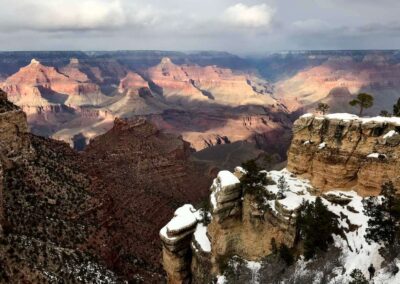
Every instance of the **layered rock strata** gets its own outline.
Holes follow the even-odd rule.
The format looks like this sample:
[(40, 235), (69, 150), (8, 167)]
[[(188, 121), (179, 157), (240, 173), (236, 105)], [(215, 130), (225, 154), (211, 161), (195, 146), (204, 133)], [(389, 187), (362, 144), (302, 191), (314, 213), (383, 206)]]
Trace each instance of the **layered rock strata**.
[(388, 181), (392, 181), (396, 187), (400, 189), (400, 172), (399, 168), (400, 146), (400, 118), (391, 117), (391, 118), (382, 117), (362, 118), (347, 114), (333, 114), (322, 116), (307, 114), (295, 121), (293, 129), (293, 140), (288, 153), (288, 170), (296, 174), (302, 175), (310, 179), (313, 185), (323, 191), (331, 189), (353, 189), (361, 195), (376, 195), (380, 193), (382, 184)]
[[(163, 264), (168, 276), (168, 283), (211, 283), (217, 275), (223, 273), (222, 268), (224, 261), (235, 255), (248, 260), (260, 260), (271, 253), (270, 243), (273, 237), (278, 243), (283, 243), (292, 248), (295, 240), (295, 215), (300, 203), (296, 203), (295, 207), (286, 205), (287, 200), (265, 200), (261, 205), (255, 196), (248, 194), (243, 194), (240, 179), (244, 172), (242, 168), (237, 168), (234, 174), (228, 171), (220, 171), (210, 188), (211, 192), (210, 200), (211, 206), (211, 221), (207, 222), (207, 213), (203, 211), (198, 212), (188, 211), (191, 205), (186, 205), (178, 210), (172, 220), (160, 230), (160, 235), (163, 245)], [(270, 188), (266, 186), (265, 191), (272, 190), (272, 194), (276, 193), (277, 189), (275, 185)], [(180, 230), (173, 230), (173, 226), (180, 223)], [(187, 212), (178, 217), (177, 213), (183, 213), (185, 207)], [(277, 174), (272, 179), (278, 179)], [(197, 226), (195, 226), (196, 216), (197, 216)]]

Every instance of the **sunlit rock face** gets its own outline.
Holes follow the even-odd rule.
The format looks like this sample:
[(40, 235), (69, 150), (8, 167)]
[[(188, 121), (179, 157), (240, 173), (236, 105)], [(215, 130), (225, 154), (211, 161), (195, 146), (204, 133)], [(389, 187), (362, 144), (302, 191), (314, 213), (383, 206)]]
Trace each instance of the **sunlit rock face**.
[(348, 102), (353, 99), (355, 95), (361, 92), (371, 93), (375, 98), (375, 103), (373, 107), (366, 112), (370, 114), (378, 114), (382, 109), (391, 110), (394, 101), (398, 99), (400, 83), (399, 78), (400, 72), (400, 68), (399, 64), (393, 64), (393, 60), (388, 57), (369, 54), (357, 59), (350, 56), (333, 56), (329, 58), (324, 62), (315, 66), (311, 66), (300, 70), (292, 76), (279, 80), (275, 85), (274, 95), (281, 100), (292, 111), (302, 109), (309, 110), (315, 108), (316, 104), (321, 101), (329, 104), (332, 112), (356, 112), (357, 110), (349, 106)]
[(356, 116), (347, 114), (333, 114), (322, 116), (307, 114), (296, 121), (293, 128), (294, 137), (288, 153), (288, 169), (294, 173), (303, 175), (309, 178), (313, 185), (323, 190), (327, 190), (335, 188), (353, 189), (362, 195), (378, 195), (384, 182), (391, 181), (399, 188), (400, 183), (399, 170), (400, 140), (400, 118), (375, 117), (369, 118), (360, 118)]
[(43, 65), (38, 61), (33, 58), (30, 64), (22, 68), (16, 73), (7, 78), (1, 85), (4, 91), (8, 93), (10, 101), (21, 107), (29, 113), (33, 113), (35, 108), (37, 112), (46, 111), (52, 111), (55, 107), (66, 106), (74, 108), (84, 105), (96, 105), (102, 102), (106, 99), (101, 93), (99, 86), (89, 81), (86, 75), (79, 70), (76, 66), (76, 62), (64, 68), (65, 75), (53, 67)]
[(234, 106), (250, 104), (261, 105), (272, 105), (277, 103), (270, 95), (265, 87), (260, 89), (251, 84), (256, 85), (249, 76), (242, 74), (234, 74), (232, 70), (213, 66), (202, 67), (197, 65), (176, 65), (168, 58), (163, 58), (160, 64), (147, 70), (147, 76), (157, 85), (161, 87), (163, 95), (168, 99), (172, 101), (184, 103), (208, 103), (213, 104), (215, 103), (225, 105)]

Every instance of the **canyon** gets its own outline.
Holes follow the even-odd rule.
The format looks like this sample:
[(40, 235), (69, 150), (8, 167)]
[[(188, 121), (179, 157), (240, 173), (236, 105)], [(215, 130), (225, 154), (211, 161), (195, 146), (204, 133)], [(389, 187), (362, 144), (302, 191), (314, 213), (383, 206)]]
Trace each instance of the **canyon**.
[[(314, 109), (319, 102), (328, 102), (331, 111), (357, 112), (347, 104), (360, 90), (373, 93), (376, 104), (365, 113), (377, 115), (383, 109), (390, 111), (399, 96), (397, 75), (400, 62), (396, 51), (351, 51), (275, 53), (259, 58), (242, 58), (226, 53), (203, 52), (193, 53), (165, 52), (38, 52), (0, 53), (0, 87), (10, 94), (0, 91), (0, 236), (1, 266), (6, 276), (26, 281), (50, 282), (56, 279), (87, 279), (96, 274), (99, 282), (120, 282), (126, 280), (149, 283), (188, 283), (207, 283), (213, 281), (240, 283), (270, 283), (274, 281), (317, 281), (319, 260), (326, 264), (326, 276), (333, 281), (348, 281), (350, 270), (359, 266), (366, 272), (363, 260), (371, 260), (379, 270), (379, 279), (394, 278), (381, 269), (377, 244), (368, 244), (362, 237), (367, 227), (367, 218), (363, 213), (364, 197), (379, 195), (382, 183), (391, 181), (396, 188), (400, 187), (398, 168), (400, 122), (397, 118), (375, 117), (363, 118), (350, 114), (303, 114)], [(331, 254), (307, 263), (299, 261), (289, 268), (272, 254), (271, 241), (287, 246), (298, 258), (304, 249), (297, 236), (296, 217), (304, 201), (314, 202), (318, 196), (339, 217), (342, 235), (336, 238)], [(245, 192), (246, 169), (237, 166), (248, 160), (255, 160), (265, 175), (262, 194)], [(287, 182), (285, 196), (278, 197), (281, 177)], [(333, 255), (341, 261), (340, 265), (327, 259)]]
[[(367, 114), (377, 114), (382, 110), (390, 111), (393, 104), (399, 96), (397, 78), (399, 61), (396, 51), (318, 51), (275, 53), (256, 58), (243, 58), (224, 52), (196, 52), (192, 53), (152, 51), (122, 51), (118, 52), (42, 52), (0, 53), (0, 73), (4, 79), (0, 80), (0, 87), (9, 93), (10, 100), (20, 106), (28, 115), (28, 123), (32, 133), (65, 141), (80, 151), (95, 137), (111, 129), (115, 118), (147, 118), (161, 128), (185, 138), (196, 151), (227, 143), (245, 142), (269, 154), (278, 153), (282, 162), (285, 158), (290, 139), (290, 129), (294, 120), (302, 113), (313, 110), (319, 102), (328, 103), (332, 112), (338, 111), (355, 112), (347, 103), (359, 92), (370, 92), (376, 97), (374, 106), (367, 110)], [(280, 147), (276, 147), (276, 135), (286, 137)], [(253, 151), (252, 157), (257, 158), (257, 151)]]
[[(192, 205), (186, 204), (176, 210), (172, 218), (159, 232), (163, 249), (163, 262), (169, 283), (262, 283), (291, 282), (311, 283), (324, 279), (322, 283), (349, 283), (351, 268), (360, 268), (365, 274), (371, 262), (380, 270), (375, 280), (379, 283), (397, 283), (399, 276), (386, 274), (378, 244), (366, 241), (364, 234), (368, 225), (363, 197), (380, 195), (382, 185), (389, 182), (399, 191), (400, 186), (398, 162), (400, 119), (396, 117), (382, 117), (362, 118), (348, 114), (331, 114), (323, 116), (305, 114), (295, 121), (293, 128), (293, 140), (288, 152), (288, 167), (279, 171), (260, 171), (257, 176), (264, 175), (266, 179), (259, 179), (258, 189), (248, 190), (256, 184), (254, 179), (248, 180), (249, 171), (238, 166), (233, 173), (227, 170), (220, 171), (210, 187), (209, 206), (195, 209)], [(298, 216), (307, 202), (315, 202), (317, 195), (339, 221), (339, 227), (344, 231), (337, 235), (331, 249), (308, 261), (303, 260), (304, 245), (299, 234)], [(283, 245), (291, 249), (298, 258), (293, 265), (286, 265), (276, 257), (272, 243)]]
[(180, 202), (200, 203), (206, 195), (206, 185), (211, 181), (212, 173), (206, 165), (189, 160), (190, 150), (189, 143), (174, 135), (162, 132), (149, 122), (143, 119), (129, 121), (116, 119), (111, 130), (93, 140), (84, 152), (78, 153), (63, 142), (30, 134), (25, 113), (19, 107), (8, 101), (5, 92), (0, 92), (0, 123), (1, 127), (0, 160), (0, 250), (1, 280), (11, 279), (21, 281), (49, 283), (68, 279), (72, 281), (85, 281), (90, 278), (102, 283), (122, 283), (126, 280), (160, 284), (164, 279), (159, 260), (160, 248), (157, 244), (158, 229)]

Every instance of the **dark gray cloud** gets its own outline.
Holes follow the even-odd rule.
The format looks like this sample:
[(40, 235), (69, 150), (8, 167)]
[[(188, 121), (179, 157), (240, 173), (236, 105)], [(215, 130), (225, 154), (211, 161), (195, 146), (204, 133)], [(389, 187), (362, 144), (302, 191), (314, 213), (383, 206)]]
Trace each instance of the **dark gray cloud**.
[(295, 0), (129, 0), (0, 0), (0, 50), (73, 49), (153, 49), (192, 50), (207, 49), (226, 50), (238, 53), (259, 53), (279, 49), (321, 49), (396, 48), (400, 42), (400, 22), (397, 15), (400, 8), (400, 1), (394, 0)]

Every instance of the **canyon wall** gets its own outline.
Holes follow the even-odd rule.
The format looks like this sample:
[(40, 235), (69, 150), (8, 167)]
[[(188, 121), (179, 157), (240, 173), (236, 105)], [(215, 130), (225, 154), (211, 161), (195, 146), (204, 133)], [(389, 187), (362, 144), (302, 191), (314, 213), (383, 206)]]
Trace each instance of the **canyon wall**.
[(30, 152), (30, 142), (28, 138), (25, 134), (28, 130), (26, 119), (26, 116), (22, 110), (8, 101), (6, 93), (0, 89), (0, 133), (1, 137), (0, 144), (0, 229), (4, 218), (3, 201), (3, 189), (3, 178), (4, 171), (14, 166), (14, 164), (20, 162), (21, 157)]
[(362, 118), (347, 114), (333, 114), (322, 116), (315, 116), (307, 113), (296, 121), (293, 128), (293, 140), (288, 153), (288, 170), (310, 179), (313, 185), (323, 191), (334, 189), (354, 189), (361, 195), (366, 196), (379, 194), (383, 183), (391, 180), (396, 187), (400, 189), (400, 172), (399, 168), (400, 146), (400, 118), (388, 118), (384, 117)]

